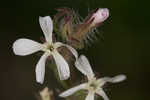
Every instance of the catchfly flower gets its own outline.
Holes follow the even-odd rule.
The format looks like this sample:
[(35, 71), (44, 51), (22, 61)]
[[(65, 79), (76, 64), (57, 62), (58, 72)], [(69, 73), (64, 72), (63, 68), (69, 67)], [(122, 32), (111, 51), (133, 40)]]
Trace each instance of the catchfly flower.
[(110, 78), (111, 77), (107, 77), (96, 79), (96, 78), (92, 70), (87, 58), (85, 56), (81, 55), (79, 59), (78, 58), (76, 62), (75, 63), (75, 64), (78, 70), (82, 72), (86, 77), (87, 75), (88, 81), (88, 82), (81, 84), (68, 90), (67, 90), (59, 95), (61, 97), (66, 97), (71, 95), (76, 92), (80, 90), (86, 90), (88, 91), (88, 95), (87, 95), (85, 100), (94, 100), (95, 93), (96, 94), (102, 96), (104, 100), (109, 100), (109, 99), (105, 93), (103, 89), (104, 84), (108, 82), (115, 83), (120, 82), (126, 79), (126, 76), (124, 75), (120, 75)]
[(61, 56), (57, 49), (58, 48), (62, 46), (64, 46), (68, 48), (72, 53), (75, 57), (76, 59), (78, 56), (77, 51), (73, 48), (70, 46), (66, 44), (64, 44), (60, 42), (56, 42), (54, 43), (52, 39), (53, 26), (53, 22), (51, 18), (48, 16), (44, 17), (39, 17), (39, 21), (40, 25), (45, 37), (46, 41), (46, 42), (42, 44), (32, 40), (23, 38), (16, 40), (13, 45), (13, 50), (16, 55), (24, 56), (27, 55), (34, 53), (38, 51), (43, 51), (44, 53), (41, 57), (36, 66), (36, 80), (37, 82), (42, 84), (44, 80), (45, 72), (45, 66), (46, 60), (48, 56), (53, 56), (54, 59), (57, 66), (58, 72), (61, 80), (65, 80), (69, 78), (70, 74), (69, 66), (65, 59)]

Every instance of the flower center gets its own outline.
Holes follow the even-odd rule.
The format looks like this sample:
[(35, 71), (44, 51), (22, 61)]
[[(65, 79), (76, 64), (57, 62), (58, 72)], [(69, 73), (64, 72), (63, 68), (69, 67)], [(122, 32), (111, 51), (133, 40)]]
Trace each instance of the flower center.
[(50, 44), (46, 43), (45, 42), (43, 51), (48, 52), (53, 52), (55, 48), (53, 44)]
[(53, 45), (50, 45), (46, 48), (48, 49), (52, 52), (54, 49)]
[(53, 49), (55, 48), (51, 45), (47, 48), (51, 51), (55, 50)]
[(94, 78), (90, 80), (89, 79), (87, 87), (88, 91), (95, 91), (99, 88), (99, 84), (97, 80), (95, 79), (97, 78)]
[(91, 90), (96, 90), (97, 88), (97, 84), (93, 82), (90, 84), (89, 83), (89, 88), (93, 89)]

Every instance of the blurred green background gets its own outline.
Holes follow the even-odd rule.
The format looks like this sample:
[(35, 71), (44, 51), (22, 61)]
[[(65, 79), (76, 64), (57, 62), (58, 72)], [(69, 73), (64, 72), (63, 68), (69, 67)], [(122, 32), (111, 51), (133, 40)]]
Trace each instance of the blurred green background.
[(99, 28), (100, 32), (104, 33), (105, 41), (99, 41), (94, 43), (93, 46), (83, 51), (89, 59), (91, 64), (96, 73), (97, 71), (100, 77), (105, 76), (114, 76), (122, 73), (127, 75), (128, 79), (123, 82), (118, 84), (114, 84), (106, 88), (106, 91), (111, 100), (150, 100), (150, 84), (149, 76), (150, 72), (150, 52), (149, 54), (150, 49), (149, 45), (150, 41), (150, 19), (149, 6), (150, 2), (143, 1), (139, 0), (5, 0), (1, 0), (0, 3), (0, 39), (0, 47), (1, 45), (0, 60), (0, 99), (3, 100), (37, 100), (36, 97), (38, 91), (47, 85), (50, 87), (58, 87), (53, 78), (53, 73), (49, 70), (46, 71), (46, 76), (44, 85), (40, 85), (36, 83), (35, 78), (35, 66), (40, 57), (35, 54), (28, 56), (22, 57), (14, 55), (12, 51), (12, 45), (15, 40), (19, 38), (24, 37), (39, 41), (39, 38), (43, 35), (39, 25), (38, 18), (40, 16), (50, 15), (53, 16), (56, 12), (55, 8), (62, 7), (68, 7), (72, 8), (77, 11), (83, 17), (87, 16), (89, 10), (96, 9), (96, 8), (105, 7), (110, 9), (110, 16), (108, 20)]

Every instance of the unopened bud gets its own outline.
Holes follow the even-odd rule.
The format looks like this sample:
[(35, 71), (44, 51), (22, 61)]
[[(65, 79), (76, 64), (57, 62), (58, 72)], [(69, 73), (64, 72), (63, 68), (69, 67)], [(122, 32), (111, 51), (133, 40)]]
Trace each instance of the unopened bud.
[(101, 23), (106, 20), (109, 16), (109, 10), (106, 8), (100, 8), (94, 13), (93, 14), (90, 19), (91, 20), (93, 20), (91, 24), (93, 25), (91, 26), (94, 26)]

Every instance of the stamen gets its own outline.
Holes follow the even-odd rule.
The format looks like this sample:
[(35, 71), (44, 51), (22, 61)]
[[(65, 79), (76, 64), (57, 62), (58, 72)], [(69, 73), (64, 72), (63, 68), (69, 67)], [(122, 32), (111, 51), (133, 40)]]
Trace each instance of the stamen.
[(51, 52), (55, 49), (53, 45), (51, 44), (45, 43), (45, 47), (46, 51), (50, 51)]
[(88, 86), (91, 86), (89, 87), (95, 90), (97, 89), (97, 84), (93, 83), (92, 83)]
[(51, 45), (47, 48), (51, 51), (55, 50), (53, 49), (55, 48)]

